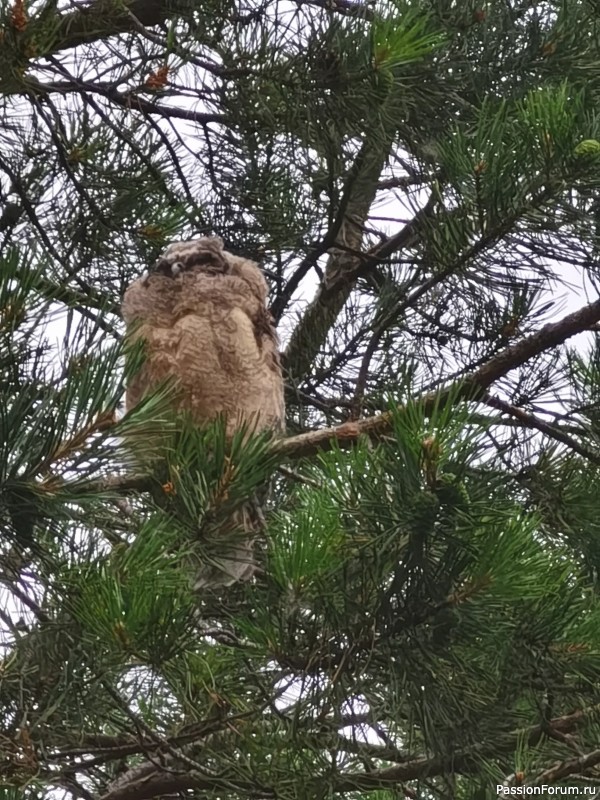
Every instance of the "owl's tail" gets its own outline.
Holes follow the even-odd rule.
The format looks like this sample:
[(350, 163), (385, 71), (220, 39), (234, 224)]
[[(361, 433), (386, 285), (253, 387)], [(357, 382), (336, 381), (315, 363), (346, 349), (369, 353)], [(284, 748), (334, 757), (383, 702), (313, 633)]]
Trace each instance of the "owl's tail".
[(214, 534), (214, 541), (210, 541), (210, 559), (201, 565), (193, 580), (193, 591), (199, 591), (203, 589), (229, 586), (237, 582), (243, 582), (251, 580), (257, 570), (254, 555), (255, 538), (264, 530), (265, 520), (261, 505), (257, 497), (253, 497), (234, 511), (229, 518)]

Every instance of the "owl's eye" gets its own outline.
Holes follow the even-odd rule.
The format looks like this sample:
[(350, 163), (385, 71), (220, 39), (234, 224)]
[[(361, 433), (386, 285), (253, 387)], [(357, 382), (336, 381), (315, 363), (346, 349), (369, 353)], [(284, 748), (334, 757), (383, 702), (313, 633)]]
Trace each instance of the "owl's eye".
[(176, 262), (171, 265), (171, 272), (173, 276), (177, 276), (179, 274), (185, 269), (185, 265), (180, 261)]
[(156, 272), (160, 272), (165, 273), (170, 269), (170, 262), (163, 258), (159, 258), (154, 264), (152, 270)]

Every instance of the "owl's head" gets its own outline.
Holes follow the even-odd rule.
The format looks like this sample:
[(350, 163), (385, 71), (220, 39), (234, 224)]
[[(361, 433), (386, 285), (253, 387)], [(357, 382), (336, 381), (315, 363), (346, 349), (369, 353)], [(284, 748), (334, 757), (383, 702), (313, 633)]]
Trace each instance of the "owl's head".
[(147, 288), (152, 277), (158, 275), (170, 278), (174, 278), (181, 274), (193, 272), (193, 273), (211, 276), (226, 276), (245, 283), (252, 294), (262, 303), (266, 302), (267, 294), (267, 284), (258, 264), (248, 259), (236, 256), (224, 250), (223, 240), (219, 237), (206, 237), (202, 238), (174, 243), (168, 246), (154, 264), (141, 278), (142, 287)]
[(219, 237), (206, 237), (198, 239), (173, 243), (167, 248), (151, 268), (150, 273), (158, 273), (169, 276), (176, 276), (182, 272), (195, 270), (211, 274), (224, 274), (230, 270), (230, 266), (226, 258), (223, 240)]

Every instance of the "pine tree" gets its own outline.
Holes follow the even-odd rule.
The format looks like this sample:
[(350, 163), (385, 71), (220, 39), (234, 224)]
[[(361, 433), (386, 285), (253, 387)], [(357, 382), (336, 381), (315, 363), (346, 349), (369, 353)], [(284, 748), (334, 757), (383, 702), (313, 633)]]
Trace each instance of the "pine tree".
[[(231, 798), (492, 798), (513, 788), (592, 788), (600, 784), (600, 335), (600, 233), (599, 4), (590, 1), (482, 3), (445, 0), (299, 0), (287, 3), (173, 0), (92, 0), (88, 3), (12, 0), (0, 3), (0, 648), (0, 790), (2, 797), (143, 800), (160, 797)], [(121, 410), (124, 386), (144, 355), (124, 344), (118, 305), (125, 289), (172, 240), (218, 233), (229, 249), (262, 262), (283, 344), (288, 430), (283, 439), (225, 440), (220, 422), (205, 431), (173, 418), (167, 386), (127, 415)], [(255, 581), (194, 595), (189, 563), (202, 556), (205, 531), (267, 480), (273, 484)], [(140, 452), (168, 427), (175, 443), (159, 466), (140, 471)]]

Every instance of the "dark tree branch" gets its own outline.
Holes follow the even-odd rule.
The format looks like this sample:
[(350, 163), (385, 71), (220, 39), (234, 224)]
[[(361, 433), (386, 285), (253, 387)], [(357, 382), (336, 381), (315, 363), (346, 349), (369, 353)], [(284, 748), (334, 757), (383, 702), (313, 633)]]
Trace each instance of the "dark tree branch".
[[(335, 793), (383, 788), (393, 786), (404, 781), (421, 779), (456, 771), (470, 772), (477, 769), (481, 759), (512, 752), (519, 741), (525, 740), (534, 747), (544, 735), (545, 725), (537, 725), (521, 730), (515, 731), (498, 740), (473, 747), (453, 754), (447, 758), (431, 758), (423, 757), (387, 768), (370, 772), (331, 776), (314, 779), (312, 787), (317, 797), (324, 780)], [(148, 800), (159, 795), (192, 789), (201, 789), (216, 791), (233, 790), (253, 797), (276, 798), (275, 787), (261, 786), (256, 783), (223, 776), (212, 776), (183, 769), (179, 772), (174, 771), (150, 773), (142, 779), (118, 787), (102, 796), (101, 800)], [(566, 735), (575, 730), (588, 719), (598, 714), (600, 706), (591, 706), (548, 722), (554, 730)], [(587, 768), (600, 762), (599, 750), (582, 758), (572, 759), (554, 768), (557, 772), (554, 780), (564, 776), (557, 773), (562, 769), (565, 775)]]
[(367, 274), (385, 258), (413, 242), (419, 225), (432, 211), (435, 200), (432, 194), (426, 205), (399, 233), (367, 252), (361, 253), (363, 227), (377, 191), (377, 182), (384, 160), (380, 159), (377, 165), (372, 162), (367, 163), (370, 169), (364, 181), (357, 181), (356, 197), (349, 206), (353, 216), (346, 220), (327, 265), (324, 278), (315, 298), (309, 306), (293, 333), (284, 355), (284, 365), (291, 380), (297, 382), (305, 376), (324, 342), (330, 330), (360, 277)]
[(339, 248), (340, 252), (331, 254), (322, 283), (332, 282), (332, 278), (340, 272), (338, 260), (346, 257), (346, 253), (355, 249), (359, 252), (365, 222), (377, 188), (374, 178), (380, 174), (385, 156), (380, 153), (377, 146), (367, 137), (357, 156), (344, 186), (336, 216), (321, 242), (313, 248), (286, 283), (285, 289), (276, 299), (272, 306), (271, 310), (276, 321), (280, 318), (300, 283), (321, 256), (333, 248)]
[(572, 758), (556, 764), (547, 770), (540, 773), (534, 780), (526, 782), (524, 785), (529, 786), (536, 786), (554, 783), (576, 773), (581, 774), (600, 763), (600, 748), (586, 754)]
[[(79, 45), (106, 39), (111, 36), (136, 30), (136, 25), (140, 23), (145, 26), (154, 26), (170, 17), (190, 11), (190, 3), (185, 0), (133, 0), (120, 4), (110, 0), (95, 0), (89, 3), (81, 3), (76, 10), (65, 13), (58, 13), (48, 16), (42, 14), (32, 19), (23, 35), (23, 49), (39, 40), (48, 42), (42, 53), (37, 47), (35, 51), (38, 58), (76, 47)], [(53, 37), (48, 41), (47, 32), (50, 28), (53, 32)]]
[[(198, 112), (191, 109), (183, 109), (158, 103), (157, 101), (144, 98), (139, 92), (120, 92), (112, 83), (86, 82), (74, 80), (43, 83), (34, 79), (28, 79), (26, 93), (43, 96), (54, 94), (89, 93), (102, 96), (119, 106), (123, 108), (169, 119), (181, 119), (205, 125), (211, 123), (224, 123), (228, 122), (228, 117), (222, 114)], [(25, 93), (25, 87), (20, 87), (16, 93)]]
[(559, 427), (523, 410), (516, 406), (504, 401), (499, 398), (486, 393), (482, 399), (485, 404), (513, 417), (526, 427), (538, 430), (553, 439), (562, 443), (588, 460), (592, 463), (600, 464), (600, 453), (596, 453), (584, 447)]
[[(496, 381), (534, 357), (593, 327), (600, 319), (600, 300), (586, 306), (556, 322), (545, 325), (538, 332), (504, 349), (484, 365), (440, 392), (432, 392), (422, 397), (421, 401), (427, 409), (432, 409), (448, 402), (481, 401), (518, 419), (526, 425), (537, 429), (562, 442), (580, 454), (596, 463), (600, 462), (600, 455), (584, 448), (557, 428), (487, 394), (487, 389)], [(296, 459), (311, 456), (320, 450), (328, 450), (335, 444), (342, 447), (350, 446), (364, 436), (378, 438), (388, 433), (392, 427), (393, 417), (389, 411), (359, 421), (345, 422), (338, 426), (316, 430), (275, 441), (272, 448), (283, 458)], [(142, 475), (110, 477), (87, 485), (86, 491), (111, 492), (122, 494), (140, 491), (151, 491), (152, 479)]]
[[(534, 334), (506, 348), (474, 372), (440, 392), (433, 392), (420, 399), (428, 410), (450, 401), (457, 402), (463, 400), (476, 401), (484, 399), (486, 390), (496, 381), (534, 357), (562, 343), (567, 339), (588, 329), (600, 320), (600, 299), (553, 323), (547, 324)], [(277, 451), (288, 458), (298, 458), (311, 455), (320, 450), (330, 448), (334, 442), (342, 446), (355, 442), (362, 436), (379, 437), (390, 431), (393, 418), (389, 411), (360, 421), (344, 423), (337, 427), (322, 429), (281, 440), (274, 445)]]

